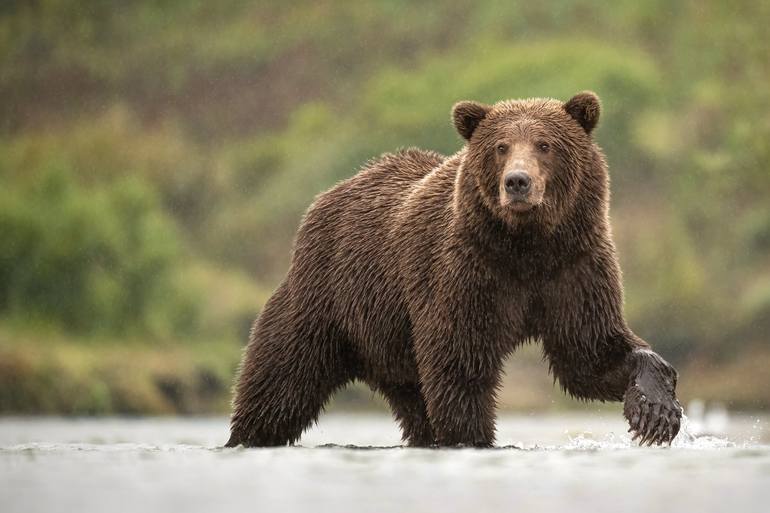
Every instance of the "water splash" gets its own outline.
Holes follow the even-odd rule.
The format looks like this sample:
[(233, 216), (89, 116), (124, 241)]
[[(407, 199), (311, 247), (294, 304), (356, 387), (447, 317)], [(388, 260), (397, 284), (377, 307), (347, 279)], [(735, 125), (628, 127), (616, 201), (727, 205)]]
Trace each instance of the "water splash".
[[(670, 445), (675, 448), (692, 449), (715, 449), (736, 447), (736, 443), (726, 438), (727, 437), (705, 434), (701, 434), (701, 429), (698, 424), (693, 426), (693, 423), (683, 411), (682, 415), (680, 432)], [(727, 421), (725, 418), (725, 426)]]
[[(670, 445), (644, 447), (645, 450), (652, 449), (666, 449), (671, 448), (678, 449), (701, 450), (719, 449), (741, 447), (749, 447), (756, 444), (761, 436), (754, 436), (742, 445), (723, 436), (702, 433), (698, 424), (692, 422), (683, 412), (682, 416), (680, 432)], [(591, 451), (632, 449), (640, 447), (637, 442), (633, 441), (631, 435), (625, 434), (620, 435), (610, 432), (599, 438), (595, 438), (592, 432), (582, 432), (571, 437), (567, 432), (568, 443), (562, 445), (522, 447), (526, 449)], [(758, 419), (754, 426), (757, 431), (761, 431), (762, 427)]]
[(612, 433), (607, 434), (602, 440), (597, 440), (591, 437), (581, 433), (573, 437), (568, 437), (568, 443), (558, 448), (565, 450), (574, 450), (589, 451), (625, 449), (637, 445), (631, 441), (630, 437), (620, 437)]
[(675, 448), (686, 449), (718, 449), (735, 447), (736, 443), (726, 438), (713, 435), (699, 435), (695, 433), (689, 428), (688, 423), (689, 419), (683, 413), (682, 418), (682, 426), (679, 434), (670, 445)]

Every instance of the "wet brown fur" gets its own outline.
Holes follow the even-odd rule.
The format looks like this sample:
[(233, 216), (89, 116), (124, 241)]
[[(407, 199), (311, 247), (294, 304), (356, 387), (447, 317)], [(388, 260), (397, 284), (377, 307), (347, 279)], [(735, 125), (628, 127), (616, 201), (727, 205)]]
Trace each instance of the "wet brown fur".
[[(294, 443), (319, 414), (330, 395), (353, 380), (360, 380), (385, 396), (410, 445), (491, 445), (495, 440), (495, 394), (500, 385), (503, 360), (526, 340), (540, 340), (554, 377), (568, 393), (578, 398), (619, 401), (631, 390), (637, 391), (625, 408), (633, 427), (646, 419), (648, 440), (666, 441), (679, 429), (674, 392), (676, 373), (627, 327), (623, 314), (620, 274), (608, 220), (608, 174), (604, 157), (590, 136), (599, 116), (598, 97), (583, 92), (566, 103), (546, 98), (503, 102), (490, 106), (466, 101), (455, 106), (452, 120), (468, 144), (452, 157), (414, 148), (386, 155), (367, 164), (359, 173), (319, 196), (304, 217), (296, 239), (291, 268), (253, 326), (236, 387), (229, 445), (268, 446)], [(544, 189), (541, 202), (525, 212), (515, 212), (501, 203), (500, 178), (513, 158), (534, 169)], [(501, 139), (515, 155), (501, 154)], [(654, 420), (646, 407), (659, 406)], [(537, 152), (547, 141), (549, 152)]]

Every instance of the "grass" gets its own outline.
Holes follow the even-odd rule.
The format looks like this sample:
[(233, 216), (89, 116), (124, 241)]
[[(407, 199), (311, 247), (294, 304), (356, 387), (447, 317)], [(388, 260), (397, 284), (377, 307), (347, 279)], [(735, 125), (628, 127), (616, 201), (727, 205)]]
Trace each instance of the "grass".
[(120, 414), (195, 414), (227, 411), (231, 384), (240, 354), (240, 345), (231, 341), (196, 342), (190, 345), (159, 341), (94, 341), (70, 339), (65, 337), (51, 338), (2, 330), (0, 334), (0, 412), (15, 414), (54, 414), (77, 415)]
[[(230, 393), (241, 351), (242, 343), (234, 339), (189, 341), (183, 344), (173, 340), (140, 340), (71, 338), (52, 331), (29, 332), (0, 324), (0, 414), (108, 415), (226, 414), (229, 410)], [(683, 405), (695, 398), (723, 403), (731, 410), (753, 411), (770, 408), (770, 376), (764, 371), (770, 364), (770, 351), (759, 346), (751, 353), (717, 365), (704, 361), (695, 361), (680, 369), (679, 397)], [(572, 409), (614, 408), (619, 405), (600, 405), (575, 401), (564, 395), (548, 374), (546, 365), (541, 359), (538, 345), (522, 347), (507, 363), (504, 385), (498, 396), (500, 409), (505, 411), (536, 412)], [(343, 410), (386, 410), (384, 400), (361, 383), (355, 383), (334, 396), (328, 407)]]

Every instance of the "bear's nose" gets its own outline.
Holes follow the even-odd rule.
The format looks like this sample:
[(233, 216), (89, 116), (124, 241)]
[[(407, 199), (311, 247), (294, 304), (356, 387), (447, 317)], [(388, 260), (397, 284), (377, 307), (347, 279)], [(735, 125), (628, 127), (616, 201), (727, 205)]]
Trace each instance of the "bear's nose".
[(509, 194), (522, 195), (528, 193), (531, 187), (531, 178), (526, 172), (518, 171), (516, 172), (511, 172), (505, 175), (504, 182), (505, 191)]

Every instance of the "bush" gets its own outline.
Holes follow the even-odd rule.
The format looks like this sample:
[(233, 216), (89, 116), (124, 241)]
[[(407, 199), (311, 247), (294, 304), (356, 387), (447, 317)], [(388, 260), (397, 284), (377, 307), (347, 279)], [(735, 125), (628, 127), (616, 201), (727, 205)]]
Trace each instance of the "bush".
[(158, 201), (151, 189), (136, 179), (121, 179), (106, 187), (94, 189), (78, 185), (70, 168), (51, 164), (23, 187), (0, 189), (0, 231), (3, 235), (3, 243), (0, 247), (0, 308), (13, 316), (25, 316), (57, 323), (69, 330), (82, 333), (105, 332), (123, 332), (127, 330), (153, 331), (184, 328), (164, 324), (189, 322), (194, 304), (190, 299), (178, 297), (171, 276), (180, 259), (180, 243), (175, 227), (158, 206)]

